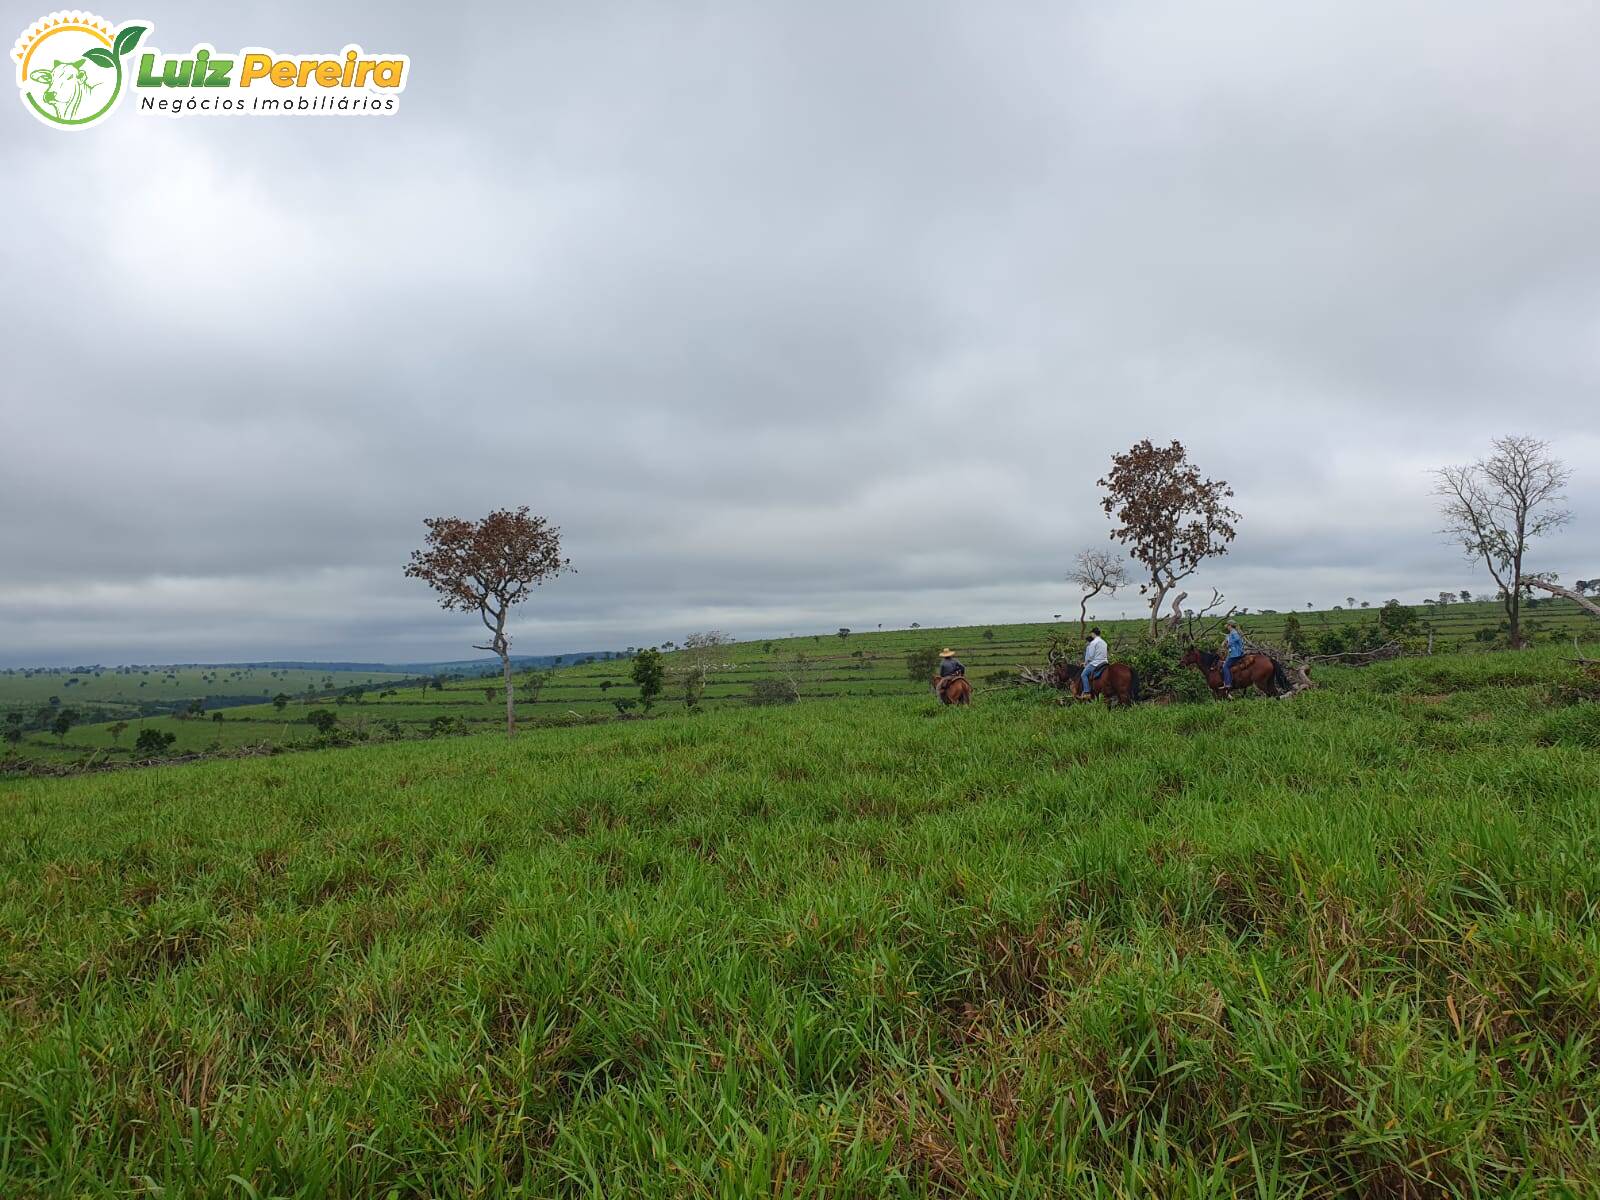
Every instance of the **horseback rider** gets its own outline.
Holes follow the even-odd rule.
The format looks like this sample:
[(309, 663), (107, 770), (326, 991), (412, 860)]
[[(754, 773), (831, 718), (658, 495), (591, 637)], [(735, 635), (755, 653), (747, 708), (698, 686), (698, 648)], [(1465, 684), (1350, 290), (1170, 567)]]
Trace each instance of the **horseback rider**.
[(1246, 654), (1243, 636), (1236, 622), (1229, 619), (1227, 626), (1226, 644), (1221, 669), (1224, 689), (1233, 688), (1232, 669)]
[(965, 676), (965, 666), (959, 661), (954, 650), (947, 647), (938, 652), (940, 660), (938, 669), (937, 684), (938, 693), (942, 697), (950, 679)]
[(1103, 638), (1099, 626), (1091, 628), (1091, 634), (1086, 644), (1081, 679), (1080, 700), (1093, 700), (1090, 689), (1091, 676), (1097, 669), (1106, 665), (1109, 659), (1108, 645)]

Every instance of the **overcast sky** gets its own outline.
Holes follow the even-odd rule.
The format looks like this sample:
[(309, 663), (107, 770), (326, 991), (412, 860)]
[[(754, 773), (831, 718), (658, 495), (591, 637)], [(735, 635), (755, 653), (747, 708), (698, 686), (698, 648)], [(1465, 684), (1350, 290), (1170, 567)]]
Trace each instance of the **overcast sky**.
[[(100, 127), (65, 136), (11, 106), (0, 120), (0, 274), (0, 664), (324, 658), (391, 660), (468, 657), (475, 627), (400, 573), (426, 517), (526, 504), (559, 524), (575, 567), (521, 610), (514, 650), (529, 653), (644, 645), (709, 627), (749, 635), (1049, 618), (1075, 602), (1062, 576), (1076, 550), (1107, 543), (1093, 480), (1137, 438), (1182, 439), (1205, 473), (1233, 482), (1243, 518), (1232, 554), (1192, 581), (1254, 608), (1420, 597), (1490, 582), (1439, 540), (1427, 469), (1479, 456), (1498, 433), (1547, 437), (1574, 470), (1572, 527), (1533, 555), (1565, 579), (1600, 573), (1600, 67), (1600, 7), (1588, 3), (1066, 4), (817, 3), (527, 4), (315, 3), (142, 3), (108, 19), (151, 18), (154, 46), (405, 51), (414, 71), (394, 118), (160, 118), (125, 107)], [(1104, 617), (1139, 607), (1133, 594), (1097, 608)]]

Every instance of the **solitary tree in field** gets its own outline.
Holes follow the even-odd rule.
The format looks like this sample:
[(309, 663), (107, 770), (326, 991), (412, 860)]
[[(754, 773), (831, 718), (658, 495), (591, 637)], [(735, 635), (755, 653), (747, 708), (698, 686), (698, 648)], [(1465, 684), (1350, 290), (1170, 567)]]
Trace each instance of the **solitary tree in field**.
[(148, 757), (153, 757), (165, 753), (177, 739), (174, 734), (151, 728), (145, 728), (140, 731), (135, 742), (135, 751)]
[(1101, 502), (1106, 515), (1119, 522), (1109, 536), (1127, 546), (1129, 555), (1149, 572), (1149, 581), (1139, 588), (1149, 598), (1151, 638), (1159, 636), (1161, 606), (1167, 593), (1209, 557), (1226, 554), (1240, 516), (1225, 503), (1234, 493), (1226, 482), (1202, 477), (1178, 440), (1159, 448), (1146, 438), (1123, 454), (1115, 455), (1110, 473), (1097, 482), (1106, 493)]
[(5, 719), (3, 733), (4, 738), (9, 744), (16, 745), (22, 740), (24, 719), (22, 714), (18, 712), (10, 712)]
[(1088, 549), (1078, 553), (1066, 577), (1067, 582), (1074, 584), (1081, 590), (1079, 632), (1081, 636), (1085, 632), (1088, 602), (1103, 592), (1113, 595), (1129, 582), (1126, 563), (1122, 556), (1105, 549)]
[(1520, 434), (1494, 439), (1492, 454), (1469, 465), (1443, 467), (1433, 472), (1445, 524), (1441, 532), (1460, 545), (1468, 558), (1482, 561), (1496, 582), (1508, 623), (1510, 643), (1514, 649), (1522, 647), (1521, 610), (1525, 582), (1524, 561), (1529, 542), (1566, 524), (1572, 514), (1562, 506), (1562, 491), (1571, 475), (1563, 463), (1551, 454), (1548, 442)]
[(281, 692), (272, 698), (272, 704), (279, 713), (283, 712), (291, 698), (286, 694)]
[(118, 744), (122, 735), (128, 729), (128, 723), (124, 721), (118, 721), (108, 726), (108, 732), (112, 739), (114, 746)]
[(905, 659), (908, 675), (912, 682), (927, 684), (939, 668), (939, 648), (936, 644), (908, 652)]
[(549, 677), (551, 672), (536, 670), (532, 670), (523, 681), (522, 686), (524, 697), (530, 703), (536, 701)]
[(432, 518), (423, 522), (428, 530), (425, 548), (413, 552), (405, 574), (425, 581), (440, 594), (440, 605), (447, 610), (477, 612), (491, 636), (490, 643), (473, 647), (498, 654), (502, 664), (508, 736), (515, 732), (514, 693), (506, 625), (511, 608), (527, 598), (533, 588), (570, 569), (569, 561), (561, 556), (560, 530), (526, 508), (496, 510), (478, 522), (451, 517)]
[(639, 650), (632, 662), (631, 677), (639, 689), (639, 701), (647, 713), (662, 690), (664, 675), (664, 669), (659, 651), (653, 648)]
[(64, 745), (64, 737), (78, 721), (78, 715), (73, 709), (63, 708), (56, 714), (51, 724), (51, 730)]
[(1303, 653), (1305, 646), (1305, 638), (1300, 621), (1295, 613), (1291, 612), (1287, 615), (1283, 628), (1282, 639), (1286, 648), (1294, 653)]

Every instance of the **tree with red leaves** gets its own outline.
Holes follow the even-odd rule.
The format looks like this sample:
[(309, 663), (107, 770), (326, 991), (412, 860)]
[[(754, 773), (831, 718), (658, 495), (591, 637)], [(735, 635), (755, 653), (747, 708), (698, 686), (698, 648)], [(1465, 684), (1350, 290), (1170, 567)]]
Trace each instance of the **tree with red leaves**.
[(560, 530), (525, 507), (497, 510), (477, 522), (451, 517), (425, 519), (426, 548), (414, 551), (404, 574), (425, 581), (440, 594), (440, 606), (449, 611), (477, 612), (491, 635), (491, 643), (473, 648), (494, 652), (501, 660), (504, 680), (508, 736), (515, 732), (514, 695), (506, 625), (511, 608), (530, 596), (532, 588), (571, 569), (569, 560), (561, 556)]
[(1146, 438), (1125, 453), (1114, 456), (1111, 473), (1097, 482), (1107, 493), (1100, 503), (1108, 516), (1121, 522), (1109, 536), (1127, 546), (1129, 555), (1147, 569), (1151, 577), (1139, 590), (1149, 597), (1151, 638), (1160, 636), (1160, 607), (1167, 593), (1209, 557), (1226, 554), (1240, 515), (1224, 503), (1234, 495), (1226, 481), (1203, 478), (1178, 440), (1159, 448)]

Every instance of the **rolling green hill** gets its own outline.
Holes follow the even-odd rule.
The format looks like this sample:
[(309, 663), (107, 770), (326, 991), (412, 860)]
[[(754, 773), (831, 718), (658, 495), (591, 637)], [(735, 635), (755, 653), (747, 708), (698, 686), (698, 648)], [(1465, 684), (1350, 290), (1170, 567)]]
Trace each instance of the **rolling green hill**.
[[(1035, 691), (990, 692), (974, 709), (938, 709), (922, 695), (863, 697), (576, 728), (373, 746), (62, 779), (0, 780), (0, 1196), (568, 1197), (572, 1196), (1019, 1197), (1583, 1196), (1600, 1194), (1594, 1016), (1600, 973), (1600, 686), (1553, 649), (1434, 657), (1337, 672), (1294, 702), (1062, 708)], [(927, 634), (883, 636), (886, 657)]]
[(0, 671), (0, 711), (35, 708), (56, 699), (63, 706), (91, 707), (123, 710), (126, 715), (138, 715), (139, 709), (184, 704), (192, 700), (231, 704), (268, 699), (281, 692), (296, 695), (354, 686), (374, 686), (403, 678), (398, 674), (364, 670), (344, 671), (254, 667), (168, 666), (112, 667), (91, 666), (79, 668), (14, 668)]
[[(140, 730), (151, 727), (174, 736), (172, 755), (304, 742), (314, 736), (307, 714), (318, 709), (334, 711), (345, 735), (371, 739), (418, 737), (431, 731), (489, 730), (503, 723), (503, 697), (496, 678), (455, 679), (439, 691), (420, 681), (402, 687), (396, 677), (341, 677), (338, 690), (365, 689), (359, 699), (346, 695), (342, 703), (324, 675), (289, 685), (279, 676), (243, 679), (240, 685), (296, 697), (282, 711), (267, 703), (233, 707), (194, 718), (158, 715), (135, 719), (118, 712), (129, 728), (116, 735), (107, 721), (79, 726), (60, 739), (41, 729), (28, 732), (16, 754), (70, 764), (95, 754), (126, 759)], [(909, 678), (905, 655), (922, 647), (956, 647), (981, 693), (1040, 660), (1049, 635), (1075, 631), (1075, 621), (1056, 624), (1006, 625), (863, 632), (741, 642), (730, 648), (724, 668), (712, 674), (702, 704), (711, 709), (746, 705), (760, 680), (792, 680), (803, 700), (926, 695), (926, 682)], [(616, 702), (637, 698), (627, 659), (563, 666), (549, 673), (535, 700), (519, 695), (518, 718), (533, 726), (617, 715)], [(1475, 603), (1414, 610), (1433, 630), (1436, 652), (1491, 646), (1501, 618), (1497, 605)], [(1576, 634), (1594, 635), (1597, 623), (1568, 601), (1542, 602), (1528, 614), (1535, 638), (1566, 643)], [(1377, 609), (1295, 613), (1310, 644), (1328, 632), (1375, 622)], [(1248, 633), (1271, 642), (1281, 641), (1288, 614), (1248, 614), (1241, 619)], [(1141, 621), (1103, 621), (1114, 653), (1141, 635)], [(682, 707), (681, 694), (670, 679), (654, 713)], [(104, 677), (83, 682), (83, 687), (128, 687), (129, 676), (119, 684)], [(315, 699), (303, 699), (305, 686), (317, 689)], [(189, 689), (213, 683), (192, 679)], [(669, 669), (678, 656), (668, 653)]]

